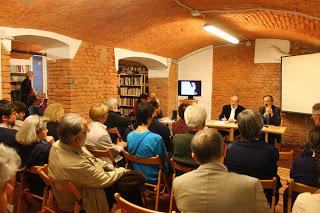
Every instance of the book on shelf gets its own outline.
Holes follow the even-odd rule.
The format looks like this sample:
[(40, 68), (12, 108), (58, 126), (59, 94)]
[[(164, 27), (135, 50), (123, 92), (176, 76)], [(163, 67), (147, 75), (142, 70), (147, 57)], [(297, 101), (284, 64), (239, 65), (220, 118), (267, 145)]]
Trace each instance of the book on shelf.
[(121, 77), (120, 80), (120, 86), (140, 86), (142, 85), (141, 78), (140, 76), (135, 76), (137, 77)]
[(13, 73), (25, 73), (29, 71), (30, 71), (31, 66), (29, 65), (10, 65), (10, 72)]
[(141, 93), (141, 88), (120, 88), (120, 95), (127, 96), (125, 95), (134, 96), (139, 96)]
[(131, 113), (132, 111), (132, 109), (128, 108), (130, 109), (126, 108), (120, 108), (120, 113), (124, 115), (127, 115)]
[(120, 105), (123, 106), (129, 106), (133, 107), (136, 100), (137, 99), (129, 98), (120, 98)]

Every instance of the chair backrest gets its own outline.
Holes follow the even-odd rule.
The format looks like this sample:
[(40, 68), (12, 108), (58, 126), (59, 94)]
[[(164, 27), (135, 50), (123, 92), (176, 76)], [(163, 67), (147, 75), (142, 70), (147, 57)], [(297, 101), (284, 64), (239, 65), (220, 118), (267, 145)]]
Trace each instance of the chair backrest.
[(154, 157), (146, 158), (137, 157), (137, 156), (129, 154), (127, 151), (124, 151), (122, 152), (125, 158), (127, 166), (126, 164), (126, 168), (130, 162), (141, 164), (150, 165), (158, 165), (161, 171), (162, 170), (163, 170), (162, 162), (160, 156), (158, 155)]
[(81, 194), (80, 192), (73, 182), (67, 181), (53, 181), (53, 184), (55, 188), (59, 190), (68, 192), (72, 194), (77, 200), (77, 201), (81, 201), (82, 197), (81, 199)]
[(292, 165), (293, 160), (294, 156), (293, 154), (293, 150), (292, 150), (288, 152), (284, 152), (280, 151), (279, 154), (279, 160), (287, 160), (291, 163), (290, 166)]
[(260, 180), (261, 184), (264, 190), (265, 189), (272, 189), (272, 199), (271, 208), (273, 213), (275, 212), (275, 208), (276, 204), (275, 203), (277, 188), (276, 189), (277, 183), (276, 177), (272, 177), (274, 178), (271, 180)]
[(121, 197), (119, 193), (115, 193), (115, 195), (114, 196), (117, 202), (117, 203), (121, 209), (121, 212), (124, 213), (158, 213), (160, 212), (144, 208), (136, 205), (128, 201)]
[(37, 172), (40, 176), (46, 185), (50, 185), (54, 183), (53, 182), (52, 180), (48, 175), (48, 165), (46, 164), (42, 167), (37, 169)]
[(195, 169), (194, 167), (189, 167), (182, 165), (174, 160), (173, 158), (170, 159), (174, 174), (178, 173), (177, 172), (177, 171), (181, 171), (185, 173), (189, 172)]
[(305, 192), (315, 193), (319, 188), (309, 186), (299, 183), (296, 182), (292, 179), (290, 179), (289, 191), (288, 194), (287, 211), (289, 213), (291, 213), (292, 203), (292, 192), (302, 193)]
[(112, 151), (109, 149), (102, 149), (104, 150), (97, 149), (91, 146), (87, 145), (85, 146), (88, 151), (94, 156), (97, 158), (106, 157), (104, 158), (109, 158), (114, 166), (116, 166), (116, 162), (114, 157), (113, 156)]
[(115, 128), (107, 128), (108, 133), (111, 134), (116, 135), (117, 136), (117, 140), (119, 141), (123, 140), (122, 139), (121, 135), (117, 127), (113, 127)]

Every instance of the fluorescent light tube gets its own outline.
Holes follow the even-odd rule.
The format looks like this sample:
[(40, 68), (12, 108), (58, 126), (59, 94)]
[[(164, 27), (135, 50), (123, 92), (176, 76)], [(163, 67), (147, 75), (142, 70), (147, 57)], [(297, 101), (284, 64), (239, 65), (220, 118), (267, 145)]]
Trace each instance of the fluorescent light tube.
[(211, 25), (205, 24), (203, 27), (204, 30), (213, 34), (221, 38), (234, 44), (238, 44), (239, 42), (239, 40), (233, 36), (232, 36), (229, 34), (216, 27)]

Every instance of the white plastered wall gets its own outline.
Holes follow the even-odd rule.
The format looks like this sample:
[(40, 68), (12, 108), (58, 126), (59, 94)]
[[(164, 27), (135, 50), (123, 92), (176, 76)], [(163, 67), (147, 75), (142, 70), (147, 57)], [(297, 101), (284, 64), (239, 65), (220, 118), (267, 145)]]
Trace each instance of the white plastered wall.
[[(209, 46), (198, 50), (185, 56), (178, 60), (178, 80), (199, 80), (202, 82), (201, 91), (201, 97), (193, 97), (198, 100), (198, 104), (203, 106), (207, 112), (207, 120), (211, 119), (212, 89), (212, 85), (213, 63), (213, 47)], [(188, 97), (178, 97), (179, 100), (187, 98)]]

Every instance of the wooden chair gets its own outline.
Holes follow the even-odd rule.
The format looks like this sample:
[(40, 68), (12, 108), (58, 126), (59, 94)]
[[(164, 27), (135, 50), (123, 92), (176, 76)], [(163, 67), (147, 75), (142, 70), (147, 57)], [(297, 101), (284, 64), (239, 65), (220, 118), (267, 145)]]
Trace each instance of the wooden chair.
[(117, 127), (113, 127), (115, 128), (107, 128), (108, 133), (114, 135), (118, 136), (117, 137), (117, 142), (122, 141), (122, 138), (120, 133)]
[[(287, 161), (287, 164), (289, 164), (291, 169), (291, 167), (293, 162), (293, 150), (289, 151), (291, 152), (279, 152), (279, 161)], [(278, 166), (278, 174), (281, 180), (286, 181), (288, 181), (290, 177), (290, 169)]]
[(306, 192), (315, 193), (319, 188), (309, 186), (299, 183), (293, 181), (295, 180), (291, 179), (290, 178), (290, 182), (288, 194), (287, 211), (287, 213), (291, 213), (292, 203), (292, 192), (296, 192), (301, 193)]
[(22, 212), (23, 202), (23, 197), (28, 196), (29, 196), (35, 199), (43, 202), (43, 197), (40, 196), (32, 193), (30, 192), (28, 187), (28, 183), (25, 177), (27, 174), (28, 173), (39, 175), (38, 174), (37, 169), (44, 167), (42, 166), (33, 166), (33, 167), (26, 169), (23, 171), (19, 173), (19, 177), (20, 181), (19, 183), (16, 183), (16, 186), (18, 191), (16, 192), (18, 196), (17, 206), (14, 211), (18, 213)]
[(145, 183), (146, 187), (147, 186), (153, 187), (156, 193), (156, 198), (155, 209), (157, 212), (159, 204), (159, 200), (161, 185), (162, 180), (164, 184), (164, 185), (170, 195), (170, 190), (168, 184), (167, 179), (165, 175), (163, 164), (161, 159), (158, 155), (154, 157), (146, 158), (141, 158), (134, 155), (132, 155), (125, 151), (123, 151), (123, 154), (125, 158), (126, 162), (126, 168), (128, 168), (130, 162), (133, 163), (149, 165), (155, 165), (159, 166), (158, 178), (157, 179), (157, 184)]
[(88, 151), (94, 156), (97, 158), (106, 158), (110, 159), (110, 160), (115, 167), (117, 167), (117, 165), (114, 156), (113, 158), (113, 154), (111, 150), (109, 149), (102, 149), (104, 150), (97, 149), (91, 146), (87, 145), (85, 146)]
[(276, 177), (272, 177), (274, 178), (271, 180), (260, 180), (261, 184), (264, 190), (265, 189), (272, 189), (272, 200), (271, 207), (272, 213), (275, 213), (275, 208), (276, 204), (275, 206), (276, 199), (277, 183)]
[(122, 213), (158, 213), (160, 212), (156, 211), (144, 208), (136, 205), (128, 201), (121, 197), (119, 193), (115, 193), (114, 198), (115, 196), (116, 201), (120, 208)]
[(55, 181), (51, 179), (48, 175), (47, 164), (45, 167), (38, 169), (39, 174), (48, 187), (48, 189), (45, 193), (45, 197), (42, 208), (42, 212), (47, 212), (56, 213), (56, 211), (52, 209), (53, 208), (48, 205), (48, 199), (51, 191), (51, 187), (55, 187), (58, 190), (64, 191), (70, 193), (75, 197), (76, 201), (74, 205), (74, 213), (79, 213), (81, 208), (82, 202), (83, 204), (81, 194), (77, 187), (75, 186), (73, 182), (67, 181)]
[[(176, 176), (178, 170), (179, 171), (186, 173), (191, 171), (195, 169), (196, 168), (184, 166), (178, 163), (173, 159), (171, 157), (171, 164), (173, 171), (172, 180), (172, 184)], [(171, 189), (170, 198), (169, 213), (172, 212), (174, 201), (174, 199), (173, 188)]]

